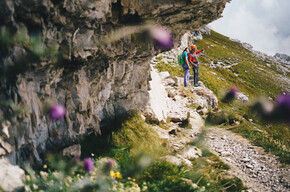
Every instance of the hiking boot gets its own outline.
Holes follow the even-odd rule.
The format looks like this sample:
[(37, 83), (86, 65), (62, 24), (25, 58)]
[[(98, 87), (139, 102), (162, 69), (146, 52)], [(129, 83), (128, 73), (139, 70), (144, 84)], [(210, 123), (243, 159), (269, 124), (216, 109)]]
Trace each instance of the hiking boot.
[(195, 87), (201, 86), (198, 84), (194, 84)]

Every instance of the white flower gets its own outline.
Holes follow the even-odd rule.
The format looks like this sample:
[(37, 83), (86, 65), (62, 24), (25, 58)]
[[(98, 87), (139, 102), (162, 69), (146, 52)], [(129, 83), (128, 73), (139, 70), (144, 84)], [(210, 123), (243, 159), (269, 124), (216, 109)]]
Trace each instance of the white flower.
[(198, 185), (194, 183), (192, 185), (193, 188), (198, 188)]
[(32, 186), (34, 190), (37, 190), (38, 188), (39, 187), (35, 184), (32, 185), (34, 186)]
[(42, 179), (46, 180), (48, 175), (48, 173), (43, 171), (40, 171), (40, 175), (42, 178)]
[(205, 191), (205, 186), (202, 186), (200, 190), (200, 191), (204, 192), (202, 191)]

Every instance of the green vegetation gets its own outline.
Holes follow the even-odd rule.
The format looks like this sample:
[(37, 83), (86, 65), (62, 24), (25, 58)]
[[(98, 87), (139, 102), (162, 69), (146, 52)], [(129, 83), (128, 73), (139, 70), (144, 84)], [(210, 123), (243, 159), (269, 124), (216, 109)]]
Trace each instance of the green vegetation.
[[(284, 91), (285, 84), (281, 81), (277, 82), (278, 76), (290, 76), (289, 73), (284, 74), (276, 69), (275, 65), (267, 66), (266, 61), (262, 60), (254, 54), (237, 43), (233, 42), (226, 37), (216, 32), (212, 31), (210, 35), (203, 35), (203, 40), (196, 41), (197, 48), (203, 48), (213, 44), (213, 47), (207, 49), (205, 53), (199, 57), (200, 65), (199, 79), (210, 89), (215, 93), (219, 101), (220, 112), (208, 114), (207, 123), (217, 125), (221, 127), (229, 128), (233, 131), (247, 138), (253, 143), (262, 147), (267, 151), (279, 156), (281, 162), (289, 164), (290, 154), (290, 137), (289, 124), (265, 122), (251, 112), (251, 105), (257, 100), (262, 97), (275, 99), (278, 94)], [(228, 89), (233, 87), (237, 88), (241, 92), (248, 96), (250, 102), (248, 105), (238, 101), (228, 104), (220, 102)], [(155, 67), (160, 71), (169, 71), (171, 76), (183, 76), (183, 69), (177, 64), (173, 63), (170, 64), (162, 62), (158, 62)], [(210, 67), (210, 63), (218, 64), (219, 62), (225, 64), (228, 68), (218, 67), (214, 68)], [(250, 122), (249, 119), (253, 119), (254, 122)]]
[(182, 67), (180, 67), (176, 62), (175, 66), (174, 64), (169, 64), (162, 61), (159, 62), (154, 66), (159, 72), (164, 71), (168, 71), (169, 73), (172, 77), (176, 76), (178, 77), (183, 76), (183, 71)]
[[(142, 191), (159, 192), (184, 191), (242, 191), (244, 188), (240, 179), (233, 177), (229, 177), (226, 171), (230, 168), (218, 159), (218, 157), (203, 149), (203, 156), (197, 159), (191, 161), (193, 165), (191, 168), (184, 165), (176, 166), (159, 158), (170, 153), (166, 147), (166, 143), (162, 143), (150, 124), (147, 124), (138, 114), (131, 114), (115, 118), (111, 118), (107, 123), (102, 136), (92, 135), (82, 141), (82, 154), (83, 158), (91, 156), (96, 166), (91, 172), (87, 172), (82, 161), (77, 161), (59, 158), (57, 155), (49, 155), (45, 165), (39, 171), (34, 171), (26, 167), (26, 175), (24, 181), (26, 190), (39, 191)], [(104, 157), (109, 157), (115, 160), (119, 166), (108, 168), (108, 160), (104, 161)]]

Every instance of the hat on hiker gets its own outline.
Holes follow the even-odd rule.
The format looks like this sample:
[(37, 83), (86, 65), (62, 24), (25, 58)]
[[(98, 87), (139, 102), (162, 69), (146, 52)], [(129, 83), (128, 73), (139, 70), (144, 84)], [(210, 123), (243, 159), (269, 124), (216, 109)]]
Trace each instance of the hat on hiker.
[(196, 46), (195, 45), (191, 45), (190, 48), (191, 49), (196, 49)]
[(186, 47), (184, 47), (183, 51), (187, 51), (188, 48)]

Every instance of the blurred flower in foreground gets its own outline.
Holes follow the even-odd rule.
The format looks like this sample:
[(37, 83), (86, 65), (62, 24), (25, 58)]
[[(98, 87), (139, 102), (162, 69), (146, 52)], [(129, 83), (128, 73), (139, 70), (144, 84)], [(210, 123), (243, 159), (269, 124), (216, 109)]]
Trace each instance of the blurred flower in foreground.
[(118, 172), (114, 172), (112, 169), (110, 172), (110, 176), (114, 178), (122, 179), (122, 177), (121, 173), (117, 171)]
[(58, 104), (54, 105), (50, 108), (50, 116), (52, 120), (57, 120), (61, 119), (65, 116), (66, 112), (65, 106), (64, 108), (62, 105)]
[(224, 98), (223, 97), (222, 102), (227, 103), (231, 102), (232, 101), (237, 97), (238, 91), (236, 88), (233, 88), (229, 89), (229, 90), (226, 94)]
[(270, 120), (271, 116), (273, 111), (274, 105), (268, 101), (264, 100), (260, 100), (254, 104), (251, 109), (252, 109), (252, 111), (261, 117), (266, 120)]
[(286, 121), (286, 122), (290, 123), (290, 93), (285, 93), (287, 94), (280, 94), (277, 98), (275, 107), (272, 113), (272, 116), (274, 120), (282, 121)]
[(290, 123), (290, 94), (288, 93), (286, 94), (282, 94), (278, 96), (276, 100), (276, 104), (274, 106), (272, 103), (265, 101), (259, 101), (255, 103), (252, 107), (252, 110), (257, 114), (263, 118), (264, 120), (271, 121), (281, 121)]
[(155, 41), (158, 47), (158, 48), (163, 49), (169, 49), (173, 47), (173, 38), (169, 30), (163, 27), (159, 26), (155, 26), (150, 29), (150, 34), (151, 36)]
[(94, 161), (90, 158), (85, 158), (84, 161), (84, 165), (85, 171), (89, 173), (89, 172), (93, 171), (94, 167)]
[(114, 159), (108, 158), (104, 168), (107, 170), (110, 170), (114, 167), (116, 167), (116, 161)]

